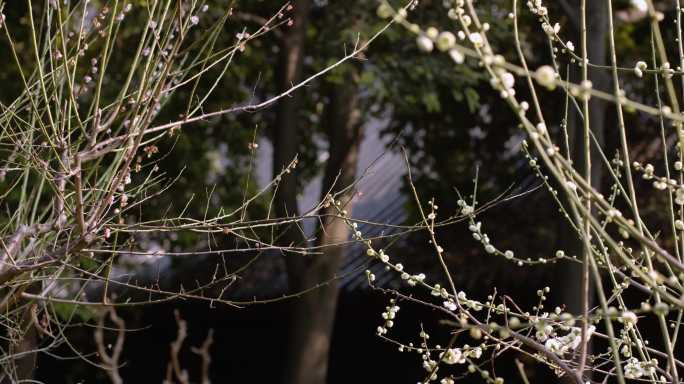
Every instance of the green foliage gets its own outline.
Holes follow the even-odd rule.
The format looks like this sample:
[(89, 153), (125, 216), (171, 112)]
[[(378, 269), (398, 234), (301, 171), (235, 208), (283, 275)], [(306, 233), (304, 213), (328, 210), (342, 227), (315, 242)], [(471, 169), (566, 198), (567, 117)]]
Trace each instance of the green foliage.
[(91, 308), (93, 307), (79, 305), (70, 303), (59, 302), (55, 302), (51, 304), (51, 305), (54, 312), (61, 320), (66, 322), (77, 321), (88, 322), (94, 319), (96, 315)]

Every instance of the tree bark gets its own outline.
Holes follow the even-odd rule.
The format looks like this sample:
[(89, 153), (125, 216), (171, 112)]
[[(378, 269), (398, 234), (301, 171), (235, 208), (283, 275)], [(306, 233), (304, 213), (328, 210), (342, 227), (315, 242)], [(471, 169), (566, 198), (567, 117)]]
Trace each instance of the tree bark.
[[(587, 15), (587, 54), (590, 64), (605, 65), (607, 61), (607, 7), (605, 1), (587, 1), (586, 9)], [(560, 302), (566, 305), (566, 311), (579, 316), (582, 312), (582, 265), (575, 263), (562, 263), (561, 268), (557, 269), (559, 297)], [(582, 124), (582, 118), (575, 108), (571, 108), (568, 118), (568, 133), (570, 140), (571, 156), (576, 169), (581, 174), (585, 174), (585, 154), (583, 140), (584, 132)], [(604, 143), (606, 102), (593, 97), (589, 102), (589, 112), (590, 128), (599, 146), (603, 147)], [(560, 241), (561, 247), (570, 255), (575, 255), (580, 259), (584, 251), (582, 241), (570, 226), (565, 226), (561, 232)], [(591, 185), (600, 191), (604, 165), (600, 160), (600, 156), (593, 139), (591, 139)], [(594, 69), (590, 67), (588, 71), (588, 77), (595, 89), (607, 91), (609, 87), (609, 77), (605, 70)], [(575, 4), (574, 8), (568, 8), (576, 36), (580, 36), (579, 28), (580, 22), (579, 5)], [(576, 83), (581, 80), (580, 67), (574, 63), (571, 73), (571, 81)], [(588, 297), (589, 301), (589, 308), (593, 305), (595, 293), (593, 285), (590, 280)]]
[[(587, 1), (587, 52), (590, 63), (600, 65), (606, 65), (607, 49), (607, 10), (605, 1)], [(575, 263), (568, 263), (567, 267), (563, 266), (560, 276), (562, 301), (570, 312), (577, 313), (581, 310), (580, 291), (580, 280), (582, 266)], [(571, 108), (568, 118), (568, 134), (570, 138), (571, 154), (574, 166), (580, 174), (584, 174), (584, 158), (582, 118), (575, 108)], [(589, 103), (589, 111), (590, 127), (599, 144), (603, 147), (604, 141), (606, 102), (593, 97)], [(578, 237), (577, 233), (570, 229), (566, 229), (560, 241), (567, 253), (580, 257), (582, 250), (582, 242)], [(603, 171), (603, 165), (600, 161), (600, 156), (592, 140), (591, 158), (592, 162), (591, 185), (600, 190)], [(604, 71), (590, 68), (588, 75), (595, 89), (607, 90), (609, 83), (608, 74)], [(581, 79), (579, 66), (575, 65), (571, 71), (571, 81), (577, 82)], [(579, 25), (579, 14), (569, 16), (578, 22), (573, 25)], [(575, 34), (579, 37), (579, 31)]]
[[(330, 247), (330, 245), (348, 240), (349, 232), (343, 221), (334, 219), (326, 219), (318, 230), (317, 245), (323, 246), (323, 253), (313, 256), (285, 255), (290, 292), (302, 292), (323, 283), (327, 283), (294, 300), (290, 318), (288, 353), (285, 367), (284, 382), (288, 384), (323, 384), (326, 380), (332, 330), (337, 306), (338, 287), (336, 281), (331, 281), (338, 270), (344, 255), (343, 247)], [(329, 156), (322, 185), (322, 199), (329, 190), (334, 193), (351, 184), (355, 177), (359, 144), (361, 134), (357, 107), (358, 99), (356, 82), (359, 71), (353, 66), (349, 66), (344, 84), (331, 88), (329, 95), (330, 102), (325, 112), (329, 139)], [(296, 0), (294, 4), (294, 23), (288, 33), (283, 36), (280, 53), (279, 82), (280, 92), (284, 91), (301, 80), (306, 36), (305, 32), (311, 6), (310, 0)], [(302, 94), (298, 92), (278, 103), (274, 139), (273, 171), (275, 176), (294, 159), (301, 142), (298, 113)], [(296, 175), (289, 175), (281, 179), (274, 201), (276, 214), (281, 218), (298, 215), (297, 200), (298, 187)], [(305, 239), (297, 226), (292, 225), (280, 235), (279, 244), (302, 244)], [(344, 203), (349, 202), (353, 196), (350, 191), (336, 197)], [(332, 207), (322, 214), (337, 215)]]
[[(331, 339), (337, 305), (339, 288), (335, 278), (345, 254), (345, 247), (333, 245), (348, 241), (350, 230), (343, 220), (333, 217), (339, 213), (331, 206), (323, 211), (324, 218), (318, 231), (317, 245), (322, 247), (323, 254), (306, 256), (298, 271), (299, 282), (304, 289), (324, 283), (324, 285), (304, 295), (295, 302), (293, 313), (293, 322), (290, 329), (292, 338), (289, 368), (287, 372), (286, 382), (292, 384), (324, 384), (326, 380)], [(359, 120), (357, 79), (358, 75), (357, 68), (349, 66), (344, 84), (336, 86), (330, 93), (330, 102), (326, 114), (329, 144), (329, 158), (327, 162), (322, 187), (321, 198), (325, 199), (328, 193), (332, 193), (345, 209), (351, 215), (351, 203), (354, 193), (354, 188), (345, 189), (355, 181), (362, 130), (362, 126)]]
[[(294, 9), (292, 17), (293, 23), (289, 30), (283, 35), (279, 53), (278, 87), (279, 92), (285, 92), (294, 85), (301, 81), (303, 64), (307, 24), (311, 5), (310, 0), (298, 0), (293, 2)], [(301, 140), (298, 125), (298, 113), (301, 103), (301, 92), (295, 92), (289, 97), (281, 99), (277, 106), (275, 128), (273, 135), (273, 173), (275, 178), (296, 157)], [(296, 171), (282, 178), (278, 186), (274, 200), (274, 207), (276, 215), (280, 218), (298, 215), (297, 198), (297, 180)], [(280, 244), (288, 244), (299, 243), (303, 241), (303, 237), (296, 226), (290, 226), (280, 237)], [(289, 270), (292, 260), (298, 259), (293, 257), (287, 257), (286, 261)]]

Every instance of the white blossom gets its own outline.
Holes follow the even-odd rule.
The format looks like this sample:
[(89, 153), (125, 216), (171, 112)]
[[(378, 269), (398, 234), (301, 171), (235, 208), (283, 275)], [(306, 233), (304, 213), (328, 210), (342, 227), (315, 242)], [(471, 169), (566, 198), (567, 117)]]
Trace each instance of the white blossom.
[(623, 312), (620, 320), (624, 323), (627, 328), (631, 328), (637, 323), (638, 319), (637, 315), (634, 312), (630, 311), (626, 311), (624, 312)]
[(454, 62), (458, 64), (462, 64), (465, 60), (465, 56), (458, 49), (454, 48), (450, 49), (448, 53), (451, 58)]
[(641, 78), (643, 75), (643, 71), (647, 69), (647, 64), (643, 61), (638, 61), (635, 66), (634, 68), (634, 72), (636, 76)]
[(684, 205), (684, 187), (680, 187), (676, 190), (675, 197), (675, 203), (679, 205)]
[(469, 40), (473, 45), (477, 47), (481, 47), (484, 43), (484, 39), (480, 33), (476, 32), (472, 33), (468, 36)]
[(437, 28), (433, 27), (429, 27), (425, 32), (426, 36), (432, 40), (436, 40), (437, 39), (439, 35), (439, 31)]
[(545, 65), (538, 68), (535, 73), (535, 77), (538, 83), (542, 86), (547, 88), (551, 90), (555, 88), (556, 72), (550, 65)]
[(385, 19), (388, 18), (392, 16), (393, 12), (392, 8), (387, 4), (383, 3), (378, 6), (378, 7), (376, 12), (379, 18)]
[(510, 72), (506, 72), (502, 74), (501, 73), (501, 78), (504, 88), (508, 89), (513, 88), (513, 87), (515, 83), (515, 77)]
[(436, 41), (437, 47), (440, 51), (446, 51), (454, 47), (456, 42), (456, 38), (454, 34), (448, 31), (444, 31), (439, 34)]
[(474, 212), (474, 208), (472, 206), (466, 205), (464, 206), (463, 206), (461, 210), (461, 214), (465, 215), (469, 215), (473, 213)]
[(418, 35), (416, 42), (419, 49), (420, 50), (424, 52), (428, 53), (432, 51), (434, 47), (433, 41), (428, 37), (424, 35), (420, 35), (419, 37)]
[(463, 355), (461, 349), (457, 348), (451, 348), (446, 350), (443, 354), (442, 359), (443, 362), (450, 365), (457, 364), (462, 364), (466, 362), (466, 356)]

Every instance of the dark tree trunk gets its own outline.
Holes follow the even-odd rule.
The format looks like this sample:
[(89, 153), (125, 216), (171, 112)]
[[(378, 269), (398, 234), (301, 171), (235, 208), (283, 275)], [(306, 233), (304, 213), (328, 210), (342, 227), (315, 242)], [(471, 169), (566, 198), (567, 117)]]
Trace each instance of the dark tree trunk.
[[(336, 311), (338, 291), (337, 281), (332, 281), (344, 256), (344, 248), (329, 245), (346, 241), (350, 233), (342, 220), (325, 219), (317, 234), (317, 244), (323, 247), (323, 254), (304, 256), (292, 254), (285, 255), (290, 292), (303, 292), (322, 283), (327, 283), (293, 300), (287, 357), (284, 380), (288, 384), (324, 384), (326, 379), (332, 330)], [(354, 66), (348, 66), (344, 84), (331, 88), (328, 95), (330, 101), (325, 112), (325, 120), (329, 138), (329, 156), (322, 185), (322, 194), (337, 192), (351, 184), (355, 177), (360, 137), (358, 109), (357, 81), (358, 71)], [(309, 0), (294, 1), (294, 24), (283, 39), (280, 54), (279, 81), (280, 90), (284, 91), (301, 80), (307, 25), (311, 5)], [(301, 92), (297, 92), (290, 97), (283, 99), (278, 106), (274, 136), (274, 174), (278, 174), (296, 156), (301, 140), (298, 128)], [(280, 217), (297, 215), (297, 176), (289, 175), (281, 180), (274, 200), (276, 213)], [(298, 227), (292, 224), (279, 238), (279, 244), (304, 244), (304, 238)], [(346, 192), (336, 197), (344, 203), (350, 202), (353, 192)], [(331, 208), (320, 213), (334, 215), (338, 213)]]
[[(602, 0), (588, 1), (586, 7), (587, 20), (587, 53), (590, 64), (605, 65), (607, 60), (607, 9), (606, 2)], [(557, 270), (559, 300), (565, 305), (568, 312), (578, 315), (582, 313), (582, 266), (578, 263), (563, 263)], [(584, 130), (582, 118), (575, 108), (571, 108), (568, 118), (568, 134), (570, 138), (571, 154), (574, 165), (579, 174), (585, 174)], [(589, 103), (589, 115), (590, 129), (601, 147), (604, 143), (606, 102), (593, 97)], [(581, 261), (584, 252), (582, 242), (577, 233), (568, 226), (562, 229), (560, 240), (560, 246), (570, 255), (576, 255)], [(597, 150), (594, 140), (591, 138), (591, 183), (593, 187), (600, 191), (604, 165)], [(609, 87), (609, 76), (605, 70), (597, 70), (590, 67), (588, 71), (588, 76), (595, 89), (607, 91)], [(580, 34), (579, 29), (580, 21), (579, 2), (572, 7), (574, 14), (569, 15), (575, 29), (575, 35), (579, 39)], [(577, 83), (581, 82), (581, 68), (574, 63), (571, 72), (571, 81)], [(588, 299), (590, 309), (594, 301), (594, 285), (590, 283)]]
[[(306, 36), (305, 34), (311, 5), (309, 0), (298, 0), (293, 2), (293, 24), (283, 36), (279, 52), (278, 75), (278, 88), (280, 92), (284, 92), (301, 81)], [(299, 148), (300, 138), (298, 114), (302, 92), (295, 92), (290, 96), (280, 100), (277, 107), (275, 126), (273, 134), (273, 172), (275, 178), (296, 156)], [(297, 181), (296, 172), (281, 179), (274, 199), (275, 211), (279, 218), (298, 215), (297, 200)], [(279, 240), (280, 244), (292, 244), (301, 243), (303, 239), (296, 226), (291, 226), (281, 236)], [(297, 262), (295, 257), (286, 257), (286, 261), (289, 270), (291, 262)]]
[[(607, 9), (605, 1), (587, 1), (587, 52), (590, 63), (600, 65), (606, 65), (607, 49)], [(568, 263), (567, 269), (565, 264), (560, 272), (561, 292), (561, 301), (566, 304), (569, 311), (573, 313), (581, 313), (581, 265), (574, 263)], [(573, 163), (580, 174), (584, 174), (585, 170), (584, 166), (583, 121), (575, 108), (571, 108), (568, 119), (568, 132), (570, 139), (571, 151)], [(589, 111), (590, 129), (602, 147), (604, 142), (606, 102), (593, 97), (589, 103)], [(568, 253), (580, 257), (582, 253), (582, 242), (574, 231), (570, 229), (564, 229), (561, 244)], [(594, 188), (600, 189), (603, 170), (603, 165), (592, 139), (591, 159), (592, 163), (591, 183)], [(608, 90), (609, 78), (605, 70), (590, 69), (588, 75), (595, 89)], [(578, 83), (581, 79), (580, 68), (575, 64), (571, 73), (571, 81)], [(570, 16), (579, 26), (579, 13)], [(575, 36), (579, 36), (578, 30)]]
[[(323, 384), (326, 378), (331, 335), (337, 300), (337, 286), (334, 281), (327, 285), (309, 292), (294, 300), (290, 319), (289, 340), (285, 364), (284, 383), (289, 384)], [(330, 131), (330, 156), (326, 169), (323, 191), (328, 189), (340, 169), (343, 173), (338, 185), (345, 185), (354, 175), (356, 161), (358, 128), (351, 114), (356, 106), (356, 87), (346, 87), (339, 90), (332, 90), (331, 103), (327, 112)], [(307, 26), (311, 4), (309, 0), (294, 1), (294, 23), (283, 39), (280, 52), (279, 75), (279, 87), (282, 92), (301, 81)], [(301, 292), (331, 279), (337, 271), (343, 252), (341, 248), (327, 248), (323, 255), (305, 256), (290, 254), (285, 255), (290, 292)], [(301, 133), (298, 128), (302, 92), (297, 92), (290, 97), (283, 99), (278, 106), (274, 136), (274, 171), (276, 175), (295, 158), (301, 142)], [(298, 215), (297, 200), (298, 186), (296, 174), (282, 178), (274, 200), (276, 213), (280, 218)], [(318, 239), (319, 246), (347, 239), (348, 233), (341, 220), (326, 221)], [(304, 238), (298, 227), (293, 225), (280, 234), (279, 244), (304, 244)]]
[[(338, 283), (334, 279), (345, 254), (345, 247), (333, 245), (347, 241), (350, 235), (349, 229), (343, 220), (331, 217), (339, 213), (331, 206), (321, 213), (327, 215), (318, 231), (317, 244), (322, 247), (322, 254), (305, 257), (298, 273), (298, 279), (301, 286), (306, 289), (321, 283), (326, 284), (306, 294), (294, 302), (291, 330), (291, 360), (286, 379), (288, 384), (322, 384), (326, 382), (330, 345), (338, 297)], [(326, 114), (326, 120), (329, 136), (329, 158), (326, 165), (321, 198), (325, 199), (328, 190), (333, 194), (340, 192), (336, 197), (350, 214), (354, 189), (346, 189), (354, 182), (358, 160), (360, 143), (362, 135), (358, 109), (357, 70), (351, 66), (346, 73), (347, 78), (344, 84), (335, 87), (330, 93), (330, 102)]]

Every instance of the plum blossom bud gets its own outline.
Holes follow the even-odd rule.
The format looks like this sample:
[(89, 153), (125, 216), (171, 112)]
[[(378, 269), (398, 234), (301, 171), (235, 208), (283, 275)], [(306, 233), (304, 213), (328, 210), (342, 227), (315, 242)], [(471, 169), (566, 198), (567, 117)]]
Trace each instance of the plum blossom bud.
[(684, 230), (684, 222), (681, 220), (677, 219), (676, 221), (675, 219), (675, 228), (678, 230)]
[(637, 316), (634, 312), (628, 311), (624, 312), (623, 312), (620, 320), (624, 323), (626, 327), (630, 328), (636, 324), (638, 320)]
[(591, 80), (584, 80), (580, 83), (580, 87), (578, 96), (583, 100), (588, 100), (591, 96), (591, 91), (593, 88), (593, 84)]
[(383, 19), (385, 19), (391, 17), (393, 12), (392, 8), (388, 5), (384, 3), (383, 3), (378, 6), (378, 7), (376, 11), (377, 16)]
[(484, 40), (481, 34), (476, 32), (475, 33), (471, 33), (468, 37), (470, 41), (475, 47), (479, 47), (483, 46), (484, 42)]
[(515, 77), (510, 72), (506, 72), (502, 74), (501, 75), (501, 79), (503, 86), (507, 89), (512, 89), (515, 83)]
[(660, 302), (653, 306), (653, 313), (658, 316), (666, 315), (669, 311), (669, 306), (665, 303), (664, 302)]
[(456, 38), (454, 34), (448, 31), (444, 31), (438, 35), (437, 40), (437, 48), (441, 51), (446, 51), (454, 47), (456, 42)]
[(431, 39), (431, 40), (435, 40), (437, 39), (439, 35), (439, 31), (437, 28), (433, 27), (429, 27), (428, 29), (427, 27), (426, 33), (427, 37)]
[(670, 64), (671, 63), (667, 62), (663, 64), (662, 63), (661, 68), (660, 68), (664, 78), (669, 79), (674, 75), (674, 70), (670, 68)]
[(462, 207), (461, 212), (462, 215), (469, 215), (473, 213), (474, 212), (474, 208), (472, 206), (466, 205)]
[(400, 8), (394, 18), (394, 20), (399, 22), (405, 20), (407, 15), (407, 13), (406, 9), (402, 8)]
[(542, 24), (542, 28), (546, 34), (550, 36), (554, 36), (556, 34), (560, 31), (560, 25), (559, 23), (555, 23), (554, 27), (545, 22)]
[(424, 35), (419, 35), (416, 41), (419, 50), (428, 53), (432, 51), (434, 47), (434, 45), (431, 39)]
[(553, 90), (555, 87), (556, 71), (549, 65), (545, 65), (538, 68), (535, 73), (535, 77), (537, 81), (541, 86), (545, 87), (550, 90)]
[(681, 187), (677, 189), (675, 195), (675, 200), (676, 204), (680, 205), (684, 205), (684, 188), (682, 187)]
[(635, 66), (634, 68), (634, 72), (637, 77), (641, 78), (643, 75), (643, 71), (647, 69), (647, 63), (646, 63), (643, 61), (638, 61)]
[(454, 62), (458, 64), (462, 64), (465, 60), (465, 57), (458, 49), (454, 48), (450, 49), (448, 53), (451, 58)]

